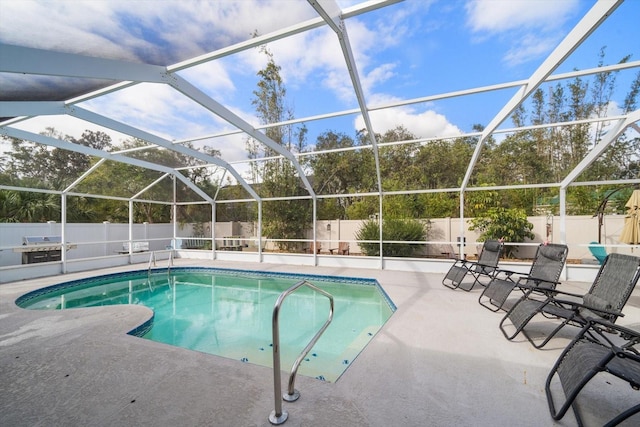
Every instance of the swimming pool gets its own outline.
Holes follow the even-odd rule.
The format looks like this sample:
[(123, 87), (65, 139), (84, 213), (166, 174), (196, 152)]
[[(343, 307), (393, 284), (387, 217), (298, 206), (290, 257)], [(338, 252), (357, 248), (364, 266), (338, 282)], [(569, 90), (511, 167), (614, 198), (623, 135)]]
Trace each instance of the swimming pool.
[[(272, 315), (275, 302), (280, 294), (302, 279), (334, 295), (334, 316), (332, 322), (302, 363), (299, 370), (300, 374), (331, 382), (335, 382), (395, 311), (396, 307), (376, 280), (333, 276), (307, 275), (209, 268), (179, 267), (180, 268), (143, 270), (109, 275), (62, 283), (25, 294), (15, 301), (19, 307), (31, 309), (63, 309), (120, 304), (137, 304), (147, 306), (155, 312), (153, 318), (129, 333), (151, 340), (272, 368)], [(304, 286), (289, 296), (284, 302), (279, 315), (282, 368), (288, 370), (302, 350), (328, 318), (329, 299)]]

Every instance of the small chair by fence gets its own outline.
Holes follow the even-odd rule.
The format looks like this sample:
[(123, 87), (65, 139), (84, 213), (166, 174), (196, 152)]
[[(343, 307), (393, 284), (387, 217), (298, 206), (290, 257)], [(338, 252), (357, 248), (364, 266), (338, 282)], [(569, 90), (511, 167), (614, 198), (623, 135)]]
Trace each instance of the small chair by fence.
[(320, 252), (322, 248), (322, 244), (319, 242), (313, 242), (310, 244), (312, 245), (307, 248), (306, 247), (306, 252), (309, 253), (314, 254), (312, 253), (320, 254)]
[(330, 253), (334, 255), (334, 251), (337, 251), (337, 254), (342, 255), (349, 255), (349, 252), (350, 246), (348, 242), (339, 242), (338, 248), (333, 248), (329, 249)]
[(590, 242), (589, 247), (590, 252), (599, 263), (601, 265), (604, 261), (607, 256), (607, 253), (605, 248), (600, 243), (596, 242)]

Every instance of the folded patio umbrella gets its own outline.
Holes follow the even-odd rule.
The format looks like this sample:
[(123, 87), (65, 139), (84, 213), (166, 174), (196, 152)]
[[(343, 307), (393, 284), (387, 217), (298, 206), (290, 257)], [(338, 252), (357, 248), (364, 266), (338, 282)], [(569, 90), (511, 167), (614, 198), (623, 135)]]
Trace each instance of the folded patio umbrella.
[(640, 244), (640, 217), (639, 213), (640, 199), (640, 190), (634, 190), (630, 198), (625, 205), (628, 209), (625, 219), (625, 223), (619, 240), (623, 243), (632, 244)]

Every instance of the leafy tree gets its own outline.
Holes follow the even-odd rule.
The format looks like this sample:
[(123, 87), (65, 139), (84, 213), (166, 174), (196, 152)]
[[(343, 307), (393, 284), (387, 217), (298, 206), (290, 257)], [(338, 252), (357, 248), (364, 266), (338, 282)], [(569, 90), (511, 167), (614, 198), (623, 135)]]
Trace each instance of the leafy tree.
[[(492, 207), (487, 210), (486, 214), (472, 219), (471, 222), (470, 230), (477, 230), (481, 232), (478, 242), (493, 239), (502, 239), (506, 242), (513, 243), (517, 243), (524, 242), (525, 238), (533, 239), (535, 236), (531, 231), (534, 225), (527, 220), (526, 212), (522, 209), (514, 208), (508, 209), (501, 207)], [(511, 257), (514, 251), (517, 251), (517, 247), (509, 246), (505, 246), (505, 257)]]
[[(262, 197), (267, 198), (309, 195), (303, 186), (294, 164), (287, 159), (275, 156), (275, 150), (264, 146), (251, 138), (247, 143), (248, 156), (253, 159), (259, 159), (264, 156), (266, 160), (253, 162), (251, 171), (255, 182), (259, 183), (257, 188)], [(278, 200), (263, 202), (263, 233), (266, 237), (274, 239), (302, 239), (311, 223), (311, 202), (298, 200)], [(286, 92), (280, 73), (280, 67), (275, 63), (273, 55), (263, 46), (260, 51), (267, 56), (267, 65), (258, 72), (259, 80), (252, 103), (262, 124), (277, 123), (294, 118), (292, 111), (285, 106)], [(295, 129), (290, 125), (266, 128), (266, 135), (272, 140), (292, 152), (301, 152), (305, 149), (306, 128)], [(279, 241), (277, 245), (288, 251), (298, 250), (298, 242)]]
[[(92, 160), (90, 156), (79, 153), (18, 140), (11, 138), (12, 149), (3, 163), (4, 171), (2, 181), (13, 185), (58, 190), (64, 189), (88, 169)], [(52, 220), (61, 221), (61, 196), (57, 194), (33, 193), (18, 191), (7, 191), (0, 194), (0, 221), (9, 222), (42, 222)], [(100, 132), (85, 131), (79, 139), (63, 135), (51, 127), (43, 131), (43, 135), (63, 140), (76, 144), (98, 149), (106, 149), (111, 147), (111, 139), (106, 133)], [(86, 221), (93, 218), (94, 212), (91, 205), (86, 199), (78, 197), (69, 197), (67, 207), (67, 220), (72, 221)]]
[[(257, 220), (257, 203), (253, 202), (234, 202), (232, 203), (216, 203), (216, 220), (220, 222), (237, 221), (253, 221)], [(218, 195), (218, 200), (235, 200), (252, 199), (241, 185), (232, 185), (229, 180), (226, 185), (222, 186)]]
[(500, 193), (494, 190), (489, 190), (485, 191), (473, 191), (465, 193), (465, 201), (466, 207), (465, 212), (467, 217), (472, 217), (480, 215), (490, 209), (497, 207), (501, 204)]
[[(495, 164), (494, 176), (504, 178), (495, 182), (502, 184), (513, 183), (528, 183), (559, 182), (582, 160), (592, 147), (600, 141), (606, 132), (606, 122), (599, 122), (593, 126), (587, 123), (517, 132), (507, 137), (494, 151), (492, 160)], [(571, 81), (539, 88), (532, 96), (528, 115), (524, 105), (514, 112), (512, 119), (516, 127), (529, 124), (538, 125), (554, 122), (565, 122), (605, 116), (611, 105), (619, 71), (603, 71), (596, 74), (590, 79), (576, 78)], [(623, 135), (598, 159), (581, 175), (580, 180), (619, 179), (620, 174), (626, 174), (632, 162), (637, 162), (640, 149), (640, 142), (636, 140), (627, 140), (627, 135)], [(635, 107), (640, 89), (640, 73), (638, 73), (631, 86), (624, 102), (624, 112), (632, 111)], [(599, 53), (599, 67), (604, 66), (605, 50), (604, 46)], [(631, 57), (625, 56), (618, 62), (625, 63)]]
[(0, 190), (0, 222), (9, 222), (13, 223), (24, 222), (44, 222), (52, 220), (60, 221), (60, 196), (56, 194), (30, 192), (22, 191), (4, 191)]
[[(359, 146), (360, 140), (356, 140), (342, 133), (336, 133), (332, 131), (328, 131), (318, 136), (315, 145), (316, 151), (321, 151), (337, 149), (343, 149), (343, 151), (307, 156), (306, 164), (313, 172), (312, 184), (317, 194), (344, 194), (362, 191), (361, 178), (366, 173), (363, 169), (369, 163), (367, 154), (355, 148)], [(318, 205), (318, 219), (348, 219), (347, 212), (355, 199), (350, 197), (320, 199)]]
[(427, 218), (434, 218), (459, 217), (459, 197), (458, 193), (434, 193), (432, 194), (422, 194), (418, 196), (422, 201), (422, 205), (425, 207), (424, 214), (420, 216)]
[[(78, 191), (90, 194), (103, 194), (120, 197), (129, 197), (139, 193), (162, 176), (161, 172), (113, 161), (106, 161), (78, 185)], [(215, 187), (211, 181), (211, 172), (206, 168), (198, 167), (202, 162), (174, 151), (154, 148), (130, 151), (128, 155), (137, 159), (173, 168), (185, 168), (180, 171), (208, 194), (215, 194)], [(118, 200), (94, 199), (90, 202), (94, 209), (93, 218), (99, 221), (108, 220), (114, 222), (128, 222), (128, 204)], [(147, 222), (152, 223), (172, 221), (172, 210), (169, 205), (147, 202), (136, 202), (133, 206), (134, 222)], [(207, 222), (211, 220), (211, 209), (209, 205), (192, 205), (179, 205), (178, 218), (179, 222)], [(173, 181), (167, 177), (141, 194), (141, 199), (154, 200), (169, 202), (173, 202)], [(178, 202), (200, 201), (200, 197), (184, 185), (181, 181), (176, 182), (177, 198)], [(124, 140), (117, 150), (129, 150), (147, 147), (147, 142), (135, 139)], [(217, 151), (205, 147), (204, 151), (212, 155), (218, 155)]]
[[(415, 142), (410, 142), (399, 145), (384, 145), (378, 148), (382, 183), (383, 190), (388, 191), (415, 189), (422, 173), (421, 169), (414, 159), (414, 156), (420, 145)], [(393, 129), (389, 129), (384, 135), (378, 135), (376, 139), (381, 144), (415, 140), (417, 137), (402, 126), (397, 126)]]
[(416, 167), (420, 172), (418, 180), (420, 186), (416, 188), (438, 189), (447, 188), (453, 188), (459, 186), (465, 174), (474, 149), (476, 138), (456, 138), (452, 140), (438, 140), (430, 141), (420, 146), (415, 156)]
[[(12, 150), (6, 165), (6, 173), (16, 179), (29, 182), (43, 188), (62, 190), (88, 169), (92, 161), (90, 156), (80, 153), (23, 141), (12, 138)], [(52, 128), (47, 128), (43, 135), (67, 141), (75, 144), (98, 149), (108, 149), (112, 146), (110, 137), (104, 132), (85, 131), (79, 139), (63, 135)]]

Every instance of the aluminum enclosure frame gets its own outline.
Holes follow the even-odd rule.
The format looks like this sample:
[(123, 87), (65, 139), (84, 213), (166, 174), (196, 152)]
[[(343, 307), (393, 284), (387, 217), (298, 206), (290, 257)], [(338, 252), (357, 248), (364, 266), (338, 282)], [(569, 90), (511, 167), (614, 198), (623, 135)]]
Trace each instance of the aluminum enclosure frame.
[[(429, 95), (382, 105), (368, 105), (347, 30), (347, 19), (395, 4), (399, 0), (373, 0), (343, 10), (332, 0), (308, 0), (309, 5), (317, 12), (318, 17), (268, 34), (184, 61), (164, 66), (146, 64), (4, 44), (0, 44), (0, 72), (36, 75), (90, 78), (112, 82), (104, 87), (63, 101), (0, 101), (0, 117), (9, 118), (0, 123), (0, 135), (16, 138), (162, 172), (163, 176), (150, 187), (169, 176), (181, 181), (201, 198), (203, 203), (212, 205), (212, 219), (215, 220), (216, 198), (209, 196), (177, 170), (160, 165), (133, 159), (120, 153), (110, 153), (17, 129), (15, 125), (31, 117), (42, 115), (68, 115), (143, 140), (152, 146), (175, 151), (203, 162), (202, 167), (217, 166), (229, 172), (258, 205), (259, 231), (258, 239), (262, 239), (262, 203), (280, 198), (261, 198), (252, 186), (245, 180), (232, 163), (179, 144), (208, 138), (213, 135), (198, 135), (176, 142), (80, 107), (80, 103), (142, 83), (162, 84), (194, 101), (207, 111), (229, 123), (235, 129), (225, 134), (241, 133), (265, 145), (294, 166), (308, 195), (300, 198), (312, 200), (314, 231), (318, 199), (353, 195), (324, 195), (316, 194), (299, 160), (304, 154), (290, 152), (267, 136), (263, 130), (271, 127), (356, 113), (362, 115), (369, 138), (369, 143), (375, 159), (377, 190), (365, 194), (378, 197), (380, 218), (382, 218), (382, 200), (385, 195), (454, 191), (460, 194), (460, 217), (464, 218), (464, 192), (486, 190), (469, 186), (470, 179), (486, 141), (494, 134), (505, 131), (497, 128), (544, 82), (604, 71), (596, 69), (553, 75), (553, 71), (622, 4), (624, 0), (599, 0), (529, 78), (525, 80), (434, 95)], [(329, 26), (336, 35), (358, 105), (355, 109), (259, 126), (252, 125), (177, 72), (274, 41), (293, 36), (322, 26)], [(378, 151), (382, 145), (376, 139), (370, 113), (376, 110), (502, 89), (512, 89), (516, 92), (480, 133), (471, 135), (480, 137), (459, 188), (389, 192), (383, 190)], [(577, 177), (605, 151), (628, 128), (636, 128), (640, 118), (640, 109), (627, 114), (598, 120), (615, 121), (615, 126), (605, 137), (562, 182), (535, 185), (557, 187), (560, 193), (561, 241), (565, 238), (563, 231), (566, 212), (566, 189), (574, 184)], [(640, 67), (640, 60), (605, 68), (609, 71)], [(78, 183), (92, 172), (93, 167), (62, 193), (64, 201)], [(130, 203), (141, 199), (143, 191), (127, 199)], [(311, 154), (337, 152), (341, 150), (328, 150)], [(380, 221), (380, 242), (382, 246), (382, 221)], [(63, 230), (67, 215), (63, 208)], [(523, 188), (516, 185), (495, 188)], [(379, 265), (384, 266), (381, 250)], [(544, 128), (562, 124), (544, 124)], [(35, 189), (20, 189), (24, 191), (43, 191)], [(0, 185), (0, 190), (12, 188)], [(90, 195), (94, 197), (110, 197), (102, 195)], [(639, 179), (627, 182), (640, 183)], [(173, 198), (174, 209), (178, 202)]]

